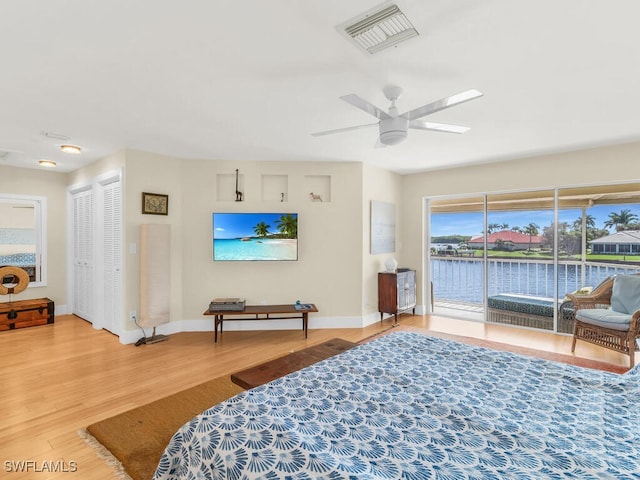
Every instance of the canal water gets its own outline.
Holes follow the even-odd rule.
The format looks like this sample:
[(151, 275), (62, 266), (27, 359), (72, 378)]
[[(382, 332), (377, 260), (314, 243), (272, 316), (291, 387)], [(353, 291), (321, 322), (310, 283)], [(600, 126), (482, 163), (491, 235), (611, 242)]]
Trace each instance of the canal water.
[[(484, 262), (480, 259), (441, 259), (433, 258), (431, 262), (431, 271), (435, 301), (447, 301), (483, 304), (484, 294)], [(554, 264), (490, 259), (488, 269), (488, 292), (489, 296), (501, 293), (509, 293), (548, 297), (554, 297)], [(585, 264), (583, 281), (583, 266), (578, 264), (558, 264), (558, 297), (562, 298), (567, 294), (586, 286), (595, 287), (610, 275), (637, 272), (637, 267), (612, 264)]]

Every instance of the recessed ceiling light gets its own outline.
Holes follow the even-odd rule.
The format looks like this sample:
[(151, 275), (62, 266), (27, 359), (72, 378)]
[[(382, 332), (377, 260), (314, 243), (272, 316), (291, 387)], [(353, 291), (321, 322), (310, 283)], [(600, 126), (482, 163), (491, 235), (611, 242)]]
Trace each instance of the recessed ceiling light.
[(61, 145), (60, 148), (63, 152), (73, 154), (77, 154), (81, 153), (81, 148), (78, 146), (64, 144), (66, 145)]
[(56, 167), (56, 165), (57, 165), (55, 161), (43, 159), (44, 160), (39, 160), (38, 162), (40, 166), (50, 168)]

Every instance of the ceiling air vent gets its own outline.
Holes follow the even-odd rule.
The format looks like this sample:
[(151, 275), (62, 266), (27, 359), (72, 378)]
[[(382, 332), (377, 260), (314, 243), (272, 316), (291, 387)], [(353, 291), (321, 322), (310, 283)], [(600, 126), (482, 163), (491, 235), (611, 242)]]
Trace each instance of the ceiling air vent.
[(350, 38), (361, 48), (370, 54), (373, 54), (387, 48), (395, 45), (408, 39), (420, 35), (396, 4), (386, 4), (377, 9), (362, 15), (337, 27)]

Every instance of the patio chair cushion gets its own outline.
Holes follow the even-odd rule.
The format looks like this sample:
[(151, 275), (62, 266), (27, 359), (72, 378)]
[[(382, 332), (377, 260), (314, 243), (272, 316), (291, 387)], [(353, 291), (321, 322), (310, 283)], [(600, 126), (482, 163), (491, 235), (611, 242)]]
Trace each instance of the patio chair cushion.
[(611, 298), (611, 310), (622, 313), (631, 314), (640, 309), (640, 276), (636, 275), (620, 275), (615, 278)]
[(632, 315), (615, 311), (612, 309), (581, 309), (576, 312), (575, 318), (587, 324), (620, 331), (628, 331)]
[(493, 309), (511, 311), (525, 314), (550, 317), (554, 316), (554, 301), (525, 295), (509, 294), (498, 294), (488, 298), (488, 307)]

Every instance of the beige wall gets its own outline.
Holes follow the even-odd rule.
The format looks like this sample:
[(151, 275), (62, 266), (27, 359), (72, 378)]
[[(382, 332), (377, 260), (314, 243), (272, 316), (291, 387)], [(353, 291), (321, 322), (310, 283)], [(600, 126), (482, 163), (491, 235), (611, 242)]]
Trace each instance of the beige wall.
[(90, 184), (103, 175), (123, 168), (125, 164), (125, 152), (121, 151), (108, 156), (85, 167), (76, 170), (68, 174), (68, 185), (72, 188), (76, 186), (84, 186)]
[[(244, 297), (248, 304), (268, 304), (291, 303), (299, 300), (316, 304), (321, 313), (313, 315), (310, 325), (313, 329), (313, 318), (327, 318), (336, 323), (361, 322), (362, 310), (362, 165), (357, 163), (257, 162), (195, 161), (183, 161), (183, 243), (181, 256), (183, 267), (183, 317), (188, 320), (203, 319), (202, 313), (213, 297)], [(298, 213), (299, 260), (294, 262), (213, 262), (212, 257), (212, 233), (211, 216), (213, 212), (285, 212)], [(263, 175), (286, 177), (286, 203), (275, 200), (263, 200)], [(235, 190), (234, 177), (236, 167), (240, 172), (244, 202), (234, 202), (235, 195), (218, 196), (229, 190), (228, 185), (219, 185), (217, 175), (231, 175), (224, 180), (232, 183), (231, 194)], [(321, 202), (311, 200), (310, 194), (317, 176), (327, 181), (329, 190)]]
[[(210, 300), (217, 296), (242, 296), (250, 303), (290, 303), (298, 300), (316, 303), (321, 312), (314, 317), (338, 326), (361, 326), (363, 314), (363, 239), (368, 238), (364, 231), (362, 164), (347, 162), (238, 162), (185, 160), (136, 151), (117, 153), (68, 175), (27, 169), (3, 169), (0, 192), (44, 195), (49, 198), (50, 285), (56, 284), (55, 296), (49, 289), (26, 298), (49, 295), (62, 305), (67, 302), (66, 265), (66, 239), (67, 229), (66, 206), (68, 189), (91, 184), (101, 177), (119, 169), (123, 170), (124, 210), (125, 305), (122, 331), (127, 335), (138, 335), (137, 327), (129, 319), (129, 311), (139, 311), (139, 258), (138, 254), (139, 226), (144, 223), (167, 223), (171, 225), (171, 309), (172, 331), (212, 328), (211, 321), (202, 315)], [(295, 262), (213, 262), (211, 216), (214, 211), (277, 212), (294, 212), (299, 214), (299, 260)], [(145, 215), (141, 213), (141, 192), (169, 194), (169, 216)], [(262, 200), (264, 175), (286, 178), (287, 201)], [(240, 169), (241, 187), (245, 194), (244, 202), (235, 202), (233, 197), (225, 197), (218, 191), (227, 191), (229, 177), (233, 181), (236, 167)], [(309, 194), (312, 189), (323, 195), (324, 202), (313, 202)], [(218, 175), (226, 176), (218, 186)]]
[[(427, 197), (445, 195), (509, 191), (518, 190), (640, 181), (640, 143), (631, 143), (623, 145), (611, 146), (504, 162), (499, 162), (427, 172), (403, 177), (402, 190), (403, 217), (401, 235), (404, 247), (400, 259), (403, 264), (424, 266), (425, 256), (425, 245), (424, 220), (426, 216), (423, 200)], [(418, 302), (424, 304), (425, 299), (423, 281), (419, 274), (419, 287)]]
[[(313, 317), (336, 326), (358, 326), (377, 318), (377, 272), (381, 271), (388, 254), (370, 255), (370, 201), (377, 200), (396, 204), (396, 258), (401, 266), (415, 268), (418, 272), (418, 303), (424, 305), (424, 198), (431, 196), (505, 191), (635, 181), (640, 181), (637, 159), (640, 155), (640, 143), (602, 148), (402, 176), (366, 164), (342, 162), (242, 162), (185, 160), (136, 151), (120, 152), (70, 174), (0, 166), (0, 193), (43, 195), (48, 198), (48, 287), (28, 288), (19, 298), (51, 297), (59, 306), (67, 302), (67, 186), (82, 184), (113, 170), (124, 167), (124, 233), (125, 285), (124, 331), (137, 336), (137, 328), (128, 319), (128, 312), (138, 309), (139, 258), (136, 250), (140, 223), (169, 223), (172, 229), (171, 262), (171, 317), (174, 331), (211, 329), (211, 322), (202, 315), (211, 298), (221, 296), (243, 296), (250, 303), (288, 303), (297, 300), (316, 303), (321, 311)], [(211, 213), (217, 211), (294, 212), (299, 214), (299, 262), (212, 262)], [(141, 210), (141, 192), (164, 193), (170, 196), (168, 216), (142, 215)], [(286, 178), (287, 201), (263, 200), (264, 175)], [(226, 185), (237, 167), (240, 171), (244, 202), (235, 202), (233, 197), (219, 198), (221, 192), (234, 191), (235, 185)], [(325, 202), (312, 202), (308, 193), (318, 178), (329, 179)], [(227, 175), (219, 185), (219, 175)]]
[[(136, 324), (128, 318), (131, 311), (139, 312), (139, 291), (140, 273), (139, 238), (140, 224), (169, 224), (171, 228), (170, 246), (171, 250), (171, 276), (167, 279), (171, 284), (170, 316), (172, 321), (182, 320), (183, 311), (182, 292), (183, 283), (182, 242), (184, 237), (189, 235), (188, 228), (183, 228), (183, 185), (189, 186), (189, 181), (183, 179), (180, 159), (143, 152), (130, 150), (126, 152), (125, 183), (124, 195), (125, 199), (124, 230), (124, 252), (126, 279), (125, 300), (125, 330), (137, 330)], [(142, 192), (164, 194), (169, 195), (168, 216), (142, 214)]]
[[(384, 262), (390, 257), (399, 260), (403, 244), (400, 235), (402, 222), (401, 216), (402, 208), (401, 193), (402, 177), (398, 174), (379, 168), (364, 164), (363, 169), (362, 221), (364, 234), (362, 246), (363, 266), (362, 274), (363, 290), (363, 313), (365, 317), (365, 323), (369, 324), (380, 319), (378, 311), (378, 290), (377, 281), (378, 273), (385, 270)], [(396, 208), (396, 251), (392, 253), (376, 254), (370, 254), (371, 215), (370, 217), (371, 201), (379, 201), (394, 204)], [(416, 268), (420, 265), (399, 264), (403, 267)]]
[[(0, 193), (19, 195), (29, 195), (45, 197), (47, 201), (47, 285), (42, 287), (30, 287), (18, 294), (12, 295), (12, 300), (18, 300), (47, 297), (53, 300), (57, 306), (66, 304), (67, 281), (66, 268), (67, 251), (66, 246), (66, 194), (67, 174), (48, 171), (0, 166)], [(0, 297), (0, 301), (8, 301), (8, 298)]]
[[(125, 155), (125, 268), (126, 274), (124, 331), (137, 332), (137, 327), (129, 319), (129, 311), (139, 312), (139, 226), (144, 223), (167, 223), (171, 226), (171, 323), (167, 331), (212, 329), (212, 321), (201, 315), (213, 297), (243, 296), (249, 304), (270, 303), (292, 303), (297, 300), (316, 303), (321, 312), (313, 317), (327, 319), (334, 325), (358, 326), (362, 324), (362, 165), (358, 163), (256, 162), (246, 161), (240, 162), (184, 160), (136, 151), (127, 151)], [(211, 216), (213, 212), (268, 212), (299, 213), (299, 260), (295, 262), (214, 262), (212, 258), (212, 231)], [(141, 192), (169, 194), (169, 216), (145, 215), (141, 213)], [(286, 202), (263, 198), (265, 175), (285, 178)], [(235, 168), (240, 170), (241, 189), (244, 193), (244, 202), (235, 202)], [(316, 187), (316, 179), (320, 179), (324, 202), (313, 202), (309, 194)], [(249, 327), (248, 323), (230, 323), (228, 329)], [(101, 170), (112, 169), (113, 163), (106, 162)], [(91, 177), (101, 173), (99, 169), (91, 172)]]

